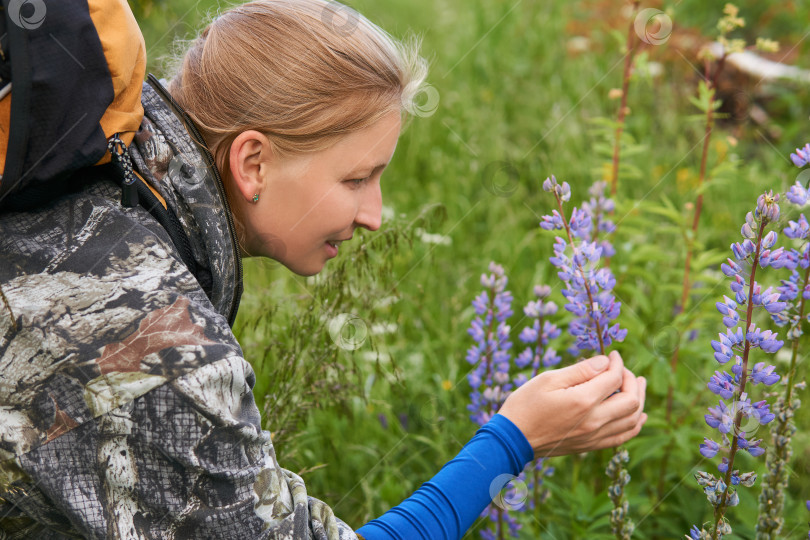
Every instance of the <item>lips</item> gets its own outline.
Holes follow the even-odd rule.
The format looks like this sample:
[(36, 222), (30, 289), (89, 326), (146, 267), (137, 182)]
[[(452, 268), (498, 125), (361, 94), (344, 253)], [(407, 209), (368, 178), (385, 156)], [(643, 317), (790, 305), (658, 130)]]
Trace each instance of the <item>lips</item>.
[(337, 249), (339, 247), (342, 242), (347, 241), (352, 239), (352, 237), (349, 237), (349, 238), (338, 240), (331, 241), (327, 241), (327, 243)]
[(326, 240), (325, 244), (328, 256), (331, 258), (337, 256), (339, 247), (341, 243), (347, 240), (351, 240), (351, 237), (339, 240)]

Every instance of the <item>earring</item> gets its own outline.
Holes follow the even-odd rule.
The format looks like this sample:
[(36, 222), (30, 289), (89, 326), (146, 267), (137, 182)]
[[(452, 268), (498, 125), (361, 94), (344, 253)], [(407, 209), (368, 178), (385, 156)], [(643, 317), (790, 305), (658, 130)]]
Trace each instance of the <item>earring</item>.
[(254, 193), (253, 200), (252, 198), (253, 203), (257, 203), (259, 199), (259, 195), (257, 192), (255, 195)]

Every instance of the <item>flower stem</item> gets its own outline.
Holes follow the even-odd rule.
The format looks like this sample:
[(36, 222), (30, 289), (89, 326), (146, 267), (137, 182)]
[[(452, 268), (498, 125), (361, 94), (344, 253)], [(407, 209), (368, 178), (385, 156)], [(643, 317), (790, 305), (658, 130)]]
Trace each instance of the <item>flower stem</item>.
[[(594, 301), (590, 289), (587, 285), (588, 280), (584, 270), (580, 264), (575, 263), (578, 270), (585, 284), (585, 288), (589, 301), (589, 310), (591, 310), (591, 316), (594, 322), (599, 343), (599, 351), (601, 355), (605, 355), (606, 353), (601, 330), (599, 323), (593, 315), (593, 311)], [(563, 224), (566, 231), (569, 242), (576, 256), (576, 250), (575, 245), (568, 221), (565, 215), (560, 197), (555, 191), (555, 197), (557, 201), (558, 209)], [(573, 256), (571, 261), (574, 262)]]
[(538, 334), (538, 342), (535, 350), (535, 354), (532, 360), (532, 374), (531, 378), (533, 378), (538, 374), (543, 354), (545, 353), (543, 341), (543, 333), (545, 316), (541, 314), (538, 318), (538, 323), (539, 327)]
[[(631, 14), (631, 21), (628, 28), (626, 48), (627, 52), (625, 58), (622, 85), (622, 91), (620, 105), (617, 116), (617, 124), (615, 132), (612, 162), (611, 191), (611, 195), (615, 196), (617, 189), (619, 169), (621, 141), (621, 136), (624, 129), (627, 110), (627, 95), (629, 87), (630, 78), (636, 47), (634, 23), (634, 18)], [(635, 15), (641, 0), (635, 0), (633, 3), (633, 15)]]
[[(731, 478), (733, 471), (734, 460), (738, 449), (739, 431), (743, 415), (742, 408), (738, 407), (734, 420), (732, 441), (729, 456), (728, 467), (723, 480), (727, 488), (722, 497), (720, 504), (715, 510), (715, 522), (712, 534), (713, 540), (717, 540), (719, 524), (727, 508), (731, 486)], [(755, 276), (758, 264), (763, 233), (767, 222), (763, 216), (760, 222), (755, 252), (751, 267), (750, 281), (747, 301), (746, 322), (743, 332), (747, 333), (752, 321), (754, 303), (752, 299), (755, 282)], [(751, 343), (746, 334), (742, 362), (739, 387), (735, 394), (735, 403), (740, 401), (742, 395), (745, 391), (748, 373), (747, 368)]]
[[(691, 288), (691, 264), (694, 253), (694, 243), (696, 239), (703, 205), (703, 194), (701, 189), (706, 179), (707, 161), (714, 121), (714, 106), (716, 94), (716, 85), (717, 79), (724, 66), (726, 56), (725, 52), (719, 60), (713, 76), (709, 78), (709, 62), (705, 64), (704, 77), (710, 92), (705, 124), (703, 144), (697, 189), (698, 193), (691, 228), (692, 234), (686, 236), (686, 244), (687, 248), (684, 266), (684, 271), (680, 304), (676, 306), (676, 315), (685, 312)], [(663, 454), (659, 473), (657, 490), (660, 496), (663, 492), (669, 457), (674, 445), (674, 439), (667, 444)], [(674, 383), (670, 381), (667, 387), (665, 422), (667, 426), (671, 425), (672, 414), (674, 402)], [(673, 378), (677, 372), (679, 359), (680, 345), (676, 344), (670, 360), (670, 366)], [(684, 332), (689, 328), (685, 327)]]
[[(687, 250), (684, 267), (684, 273), (680, 303), (677, 307), (677, 313), (683, 313), (686, 308), (691, 287), (691, 264), (694, 253), (694, 243), (696, 239), (703, 205), (703, 194), (701, 190), (706, 178), (707, 161), (714, 121), (714, 106), (716, 94), (715, 90), (717, 78), (724, 65), (725, 59), (725, 54), (719, 60), (713, 77), (709, 79), (707, 62), (705, 76), (710, 93), (706, 116), (703, 144), (697, 189), (698, 193), (696, 200), (694, 214), (691, 227), (692, 234), (686, 238)], [(668, 385), (666, 412), (666, 420), (668, 424), (671, 419), (673, 400), (673, 384)], [(676, 346), (670, 361), (672, 373), (676, 373), (679, 359), (679, 346)]]

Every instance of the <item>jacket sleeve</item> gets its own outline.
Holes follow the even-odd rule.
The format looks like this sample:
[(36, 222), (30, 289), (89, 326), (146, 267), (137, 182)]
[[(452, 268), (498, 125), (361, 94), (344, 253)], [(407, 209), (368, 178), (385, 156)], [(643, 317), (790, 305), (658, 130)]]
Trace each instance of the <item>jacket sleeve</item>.
[[(71, 530), (87, 538), (204, 538), (349, 540), (357, 538), (350, 528), (335, 518), (327, 504), (308, 496), (303, 479), (279, 466), (269, 434), (260, 428), (259, 415), (251, 392), (254, 378), (251, 367), (239, 356), (232, 355), (191, 371), (62, 434), (17, 458), (17, 463), (29, 480), (18, 485), (17, 496), (12, 498), (18, 509), (42, 525)], [(116, 373), (110, 375), (103, 399), (129, 391), (130, 381)], [(63, 424), (70, 424), (69, 417), (62, 413)]]

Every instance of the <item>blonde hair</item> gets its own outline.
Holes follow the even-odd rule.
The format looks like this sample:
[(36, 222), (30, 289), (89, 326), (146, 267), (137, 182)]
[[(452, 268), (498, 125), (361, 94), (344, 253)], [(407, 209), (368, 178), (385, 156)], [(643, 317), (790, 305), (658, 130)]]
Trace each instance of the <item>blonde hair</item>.
[(178, 71), (169, 84), (168, 90), (195, 122), (215, 158), (230, 198), (234, 189), (230, 180), (229, 150), (234, 138), (243, 131), (254, 129), (267, 135), (276, 154), (283, 157), (323, 150), (333, 145), (340, 137), (372, 125), (392, 110), (399, 110), (404, 117), (418, 109), (414, 99), (423, 87), (428, 65), (419, 55), (417, 38), (401, 43), (351, 8), (332, 0), (256, 0), (227, 10), (209, 24), (185, 52)]

